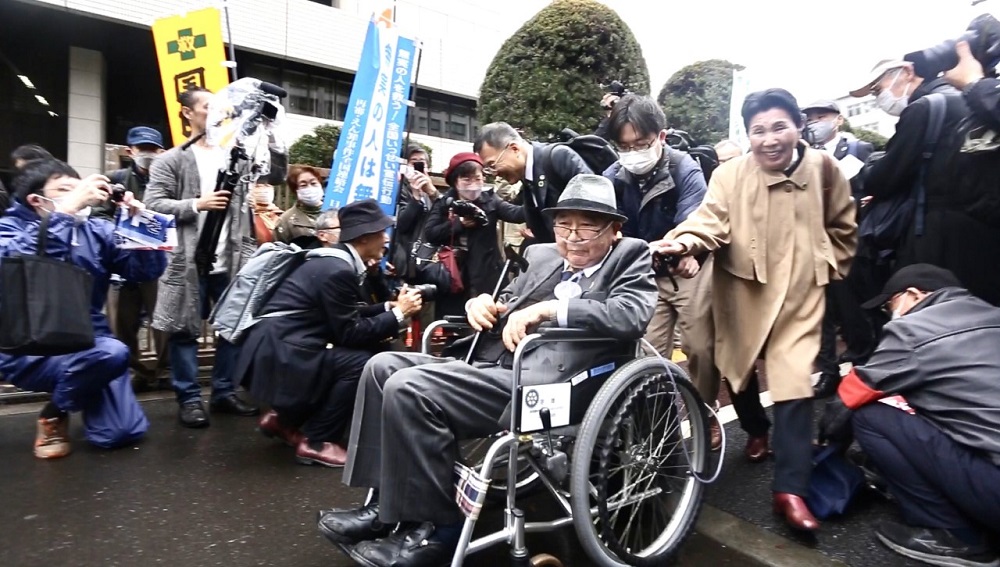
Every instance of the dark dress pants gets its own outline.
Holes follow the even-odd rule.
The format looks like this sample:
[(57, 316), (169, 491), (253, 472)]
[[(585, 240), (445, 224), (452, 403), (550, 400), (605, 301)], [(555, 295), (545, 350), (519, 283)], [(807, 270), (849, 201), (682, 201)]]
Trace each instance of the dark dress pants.
[(942, 529), (973, 529), (979, 526), (997, 526), (997, 515), (1000, 510), (1000, 468), (983, 453), (973, 450), (954, 441), (928, 419), (876, 402), (856, 410), (852, 420), (855, 438), (883, 476), (890, 492), (899, 503), (903, 520), (913, 526)]
[(332, 369), (319, 391), (313, 393), (312, 398), (321, 400), (319, 404), (294, 407), (273, 407), (279, 416), (279, 420), (286, 425), (299, 428), (301, 432), (309, 441), (339, 443), (351, 419), (358, 382), (366, 363), (372, 356), (372, 352), (339, 347), (332, 349), (327, 359)]
[(501, 430), (499, 421), (511, 399), (512, 371), (497, 366), (478, 364), (471, 366), (457, 360), (412, 353), (386, 352), (374, 356), (365, 367), (358, 387), (344, 479), (349, 486), (379, 489), (380, 520), (384, 523), (429, 521), (439, 525), (454, 524), (465, 519), (455, 502), (454, 465), (459, 455), (459, 440), (482, 438)]
[[(775, 457), (775, 475), (772, 487), (774, 492), (788, 493), (805, 497), (808, 492), (808, 487), (812, 466), (812, 429), (813, 423), (812, 398), (808, 398), (774, 403), (774, 433), (771, 439), (771, 444)], [(759, 382), (755, 368), (747, 386), (742, 393), (735, 394), (730, 387), (729, 392), (742, 429), (751, 437), (759, 437), (767, 434), (771, 424), (760, 401)]]

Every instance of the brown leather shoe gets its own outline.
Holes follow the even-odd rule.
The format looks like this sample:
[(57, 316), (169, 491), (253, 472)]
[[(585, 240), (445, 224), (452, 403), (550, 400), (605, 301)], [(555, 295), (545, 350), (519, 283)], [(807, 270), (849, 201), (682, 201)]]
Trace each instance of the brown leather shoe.
[(308, 439), (302, 438), (296, 448), (296, 459), (299, 463), (308, 465), (317, 464), (334, 468), (343, 467), (346, 462), (347, 451), (336, 443), (322, 442), (322, 448), (317, 450), (311, 446)]
[(745, 454), (749, 462), (758, 463), (765, 461), (772, 453), (769, 447), (769, 439), (768, 434), (760, 437), (749, 437), (746, 445)]
[(776, 492), (773, 496), (773, 509), (774, 513), (784, 515), (787, 522), (794, 529), (805, 531), (814, 531), (819, 529), (820, 525), (819, 521), (813, 516), (805, 502), (801, 497), (793, 494)]
[(259, 431), (265, 436), (269, 438), (275, 438), (280, 440), (287, 445), (291, 447), (297, 447), (301, 441), (303, 437), (297, 428), (288, 427), (279, 422), (278, 415), (274, 410), (269, 410), (259, 421)]
[(716, 451), (720, 449), (722, 444), (722, 438), (721, 425), (716, 417), (712, 416), (709, 422), (709, 431), (711, 451)]

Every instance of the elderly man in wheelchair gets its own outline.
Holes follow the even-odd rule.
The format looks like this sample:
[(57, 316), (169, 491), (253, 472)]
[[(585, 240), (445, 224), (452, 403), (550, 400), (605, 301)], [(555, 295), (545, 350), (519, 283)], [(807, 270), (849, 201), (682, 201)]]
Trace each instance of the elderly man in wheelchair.
[[(704, 408), (682, 370), (658, 356), (634, 359), (657, 298), (647, 244), (617, 235), (625, 218), (618, 213), (613, 186), (600, 175), (578, 175), (571, 180), (555, 206), (544, 211), (553, 221), (557, 243), (535, 245), (526, 249), (527, 268), (495, 298), (485, 294), (467, 301), (467, 325), (478, 334), (453, 343), (451, 352), (468, 351), (467, 360), (413, 353), (380, 353), (366, 364), (358, 389), (343, 481), (350, 486), (371, 488), (368, 501), (361, 509), (320, 511), (319, 530), (361, 565), (385, 567), (461, 565), (467, 554), (506, 540), (512, 545), (512, 565), (531, 565), (523, 534), (574, 525), (587, 554), (600, 565), (657, 564), (673, 553), (692, 527), (700, 505), (701, 486), (690, 479), (703, 469), (708, 451)], [(475, 521), (494, 473), (506, 469), (506, 529), (470, 543)], [(567, 515), (562, 520), (526, 524), (515, 498), (526, 481), (547, 487)], [(494, 439), (476, 471), (461, 465), (462, 440)]]

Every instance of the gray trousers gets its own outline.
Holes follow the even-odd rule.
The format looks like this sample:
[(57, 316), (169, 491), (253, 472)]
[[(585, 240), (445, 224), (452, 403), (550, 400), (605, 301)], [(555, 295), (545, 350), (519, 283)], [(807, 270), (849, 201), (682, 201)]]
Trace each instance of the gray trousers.
[(502, 430), (499, 421), (511, 399), (512, 371), (493, 365), (468, 366), (463, 361), (413, 353), (383, 352), (371, 358), (362, 372), (356, 396), (344, 481), (349, 486), (379, 488), (380, 521), (386, 523), (431, 521), (439, 525), (454, 524), (465, 519), (456, 504), (453, 476), (454, 465), (459, 455), (458, 441), (484, 437)]

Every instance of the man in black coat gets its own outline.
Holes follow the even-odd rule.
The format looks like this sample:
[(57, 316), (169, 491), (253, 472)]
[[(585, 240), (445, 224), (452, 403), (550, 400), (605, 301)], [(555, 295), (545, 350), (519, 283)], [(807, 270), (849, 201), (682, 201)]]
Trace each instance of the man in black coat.
[[(883, 110), (899, 117), (895, 134), (888, 142), (884, 157), (872, 164), (865, 175), (865, 192), (876, 200), (910, 193), (919, 179), (923, 159), (925, 134), (930, 122), (930, 103), (920, 100), (932, 93), (944, 93), (946, 102), (945, 115), (932, 157), (927, 161), (924, 182), (926, 204), (924, 214), (917, 216), (897, 251), (895, 270), (914, 263), (930, 263), (951, 270), (969, 291), (995, 305), (1000, 305), (1000, 270), (996, 270), (996, 250), (1000, 249), (1000, 211), (996, 205), (997, 180), (1000, 176), (1000, 159), (991, 151), (971, 151), (967, 148), (969, 108), (958, 91), (942, 79), (925, 80), (914, 72), (913, 64), (907, 61), (884, 61), (874, 68), (866, 85), (850, 93), (855, 96), (876, 95)], [(922, 235), (915, 230), (922, 223)]]
[(576, 175), (594, 173), (580, 155), (566, 145), (558, 144), (545, 144), (526, 141), (506, 122), (495, 122), (482, 127), (472, 149), (481, 157), (486, 175), (497, 175), (512, 184), (522, 181), (522, 190), (520, 195), (523, 200), (527, 227), (532, 234), (535, 242), (548, 243), (555, 242), (555, 236), (550, 221), (541, 214), (542, 209), (555, 206), (567, 183)]
[(408, 318), (421, 310), (421, 295), (414, 290), (404, 290), (395, 302), (375, 303), (365, 284), (370, 267), (380, 260), (388, 240), (386, 230), (393, 222), (372, 199), (348, 204), (337, 213), (327, 211), (317, 218), (317, 234), (324, 246), (307, 254), (305, 262), (281, 282), (263, 308), (261, 321), (250, 329), (242, 348), (235, 375), (250, 383), (250, 391), (257, 400), (268, 403), (272, 408), (260, 421), (260, 432), (295, 446), (297, 460), (303, 464), (318, 464), (333, 467), (344, 466), (346, 451), (338, 442), (351, 418), (358, 380), (368, 359), (376, 353), (388, 349), (389, 344), (408, 323)]
[[(855, 258), (850, 274), (845, 280), (832, 282), (826, 288), (826, 312), (823, 319), (820, 351), (816, 363), (822, 375), (815, 388), (816, 396), (821, 398), (830, 397), (835, 393), (840, 380), (839, 364), (842, 360), (856, 365), (863, 364), (875, 347), (875, 331), (873, 323), (861, 307), (862, 302), (876, 293), (879, 288), (872, 285), (870, 276), (874, 268), (866, 258)], [(873, 150), (872, 144), (845, 135), (840, 132), (844, 119), (837, 104), (833, 101), (821, 100), (802, 108), (812, 139), (812, 146), (828, 153), (838, 161), (842, 171), (851, 183), (852, 196), (857, 206), (865, 195), (861, 170)], [(838, 326), (848, 348), (841, 358), (837, 354), (837, 330)]]

